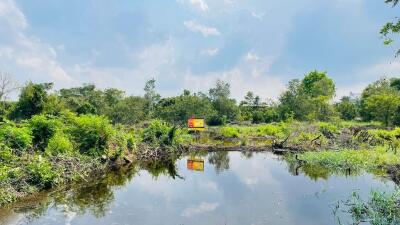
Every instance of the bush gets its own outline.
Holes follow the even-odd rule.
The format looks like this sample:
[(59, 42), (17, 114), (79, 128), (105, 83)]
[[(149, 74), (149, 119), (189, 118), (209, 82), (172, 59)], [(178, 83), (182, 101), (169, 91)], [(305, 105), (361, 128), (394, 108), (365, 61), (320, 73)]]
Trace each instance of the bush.
[(147, 128), (143, 130), (142, 139), (145, 143), (163, 147), (170, 146), (176, 144), (175, 139), (176, 131), (176, 127), (172, 127), (167, 123), (161, 120), (153, 120)]
[(0, 162), (5, 163), (9, 163), (13, 161), (14, 159), (15, 161), (15, 156), (13, 154), (12, 149), (11, 149), (8, 147), (1, 144), (0, 147)]
[(55, 155), (62, 154), (71, 153), (73, 150), (73, 145), (69, 139), (63, 134), (59, 132), (58, 132), (50, 139), (47, 146), (45, 150), (47, 154), (51, 155)]
[(43, 151), (45, 150), (50, 140), (56, 132), (62, 125), (63, 124), (59, 121), (55, 119), (49, 118), (44, 115), (34, 115), (30, 121), (31, 131), (32, 129), (33, 140), (33, 144), (39, 149)]
[(26, 126), (18, 127), (12, 124), (5, 124), (7, 125), (3, 125), (0, 129), (0, 141), (10, 148), (23, 151), (26, 150), (32, 146), (32, 133), (30, 129)]
[(32, 162), (28, 164), (27, 168), (29, 177), (28, 181), (32, 184), (43, 188), (49, 188), (55, 185), (57, 181), (58, 175), (56, 171), (54, 171), (52, 166), (49, 161), (48, 161), (40, 156), (35, 156), (32, 161)]
[(239, 129), (235, 127), (229, 126), (225, 126), (227, 127), (222, 127), (220, 130), (220, 132), (223, 137), (230, 138), (238, 138), (240, 136)]
[(107, 149), (108, 143), (115, 133), (115, 131), (110, 123), (108, 119), (102, 116), (90, 115), (84, 115), (77, 117), (75, 117), (73, 126), (71, 129), (71, 133), (74, 141), (76, 142), (81, 153), (83, 153), (94, 156), (99, 156), (104, 154)]
[(276, 124), (269, 124), (265, 125), (262, 125), (257, 127), (258, 136), (272, 136), (280, 138), (285, 136), (284, 132), (285, 126), (282, 124), (274, 125)]
[(225, 116), (213, 115), (206, 117), (206, 123), (211, 126), (218, 126), (223, 125), (227, 123), (227, 117)]

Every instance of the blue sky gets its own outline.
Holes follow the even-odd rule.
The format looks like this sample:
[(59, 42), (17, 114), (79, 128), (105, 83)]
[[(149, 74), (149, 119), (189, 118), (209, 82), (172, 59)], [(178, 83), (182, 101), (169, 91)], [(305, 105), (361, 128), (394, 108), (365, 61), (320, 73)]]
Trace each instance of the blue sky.
[(64, 0), (0, 0), (0, 70), (11, 74), (14, 79), (23, 84), (29, 80), (36, 82), (54, 82), (57, 89), (92, 82), (102, 88), (115, 87), (124, 89), (127, 94), (141, 95), (145, 81), (153, 77), (157, 80), (158, 90), (164, 96), (176, 95), (187, 89), (194, 91), (205, 91), (219, 78), (231, 83), (233, 97), (240, 99), (246, 91), (252, 90), (264, 99), (277, 97), (290, 79), (297, 78), (314, 69), (327, 71), (337, 84), (337, 96), (343, 96), (351, 91), (358, 92), (369, 83), (383, 76), (399, 76), (400, 64), (394, 57), (394, 49), (383, 45), (378, 31), (384, 23), (397, 17), (399, 8), (391, 8), (382, 1), (366, 0), (286, 0), (162, 0), (154, 1), (132, 0), (113, 1), (101, 0)]

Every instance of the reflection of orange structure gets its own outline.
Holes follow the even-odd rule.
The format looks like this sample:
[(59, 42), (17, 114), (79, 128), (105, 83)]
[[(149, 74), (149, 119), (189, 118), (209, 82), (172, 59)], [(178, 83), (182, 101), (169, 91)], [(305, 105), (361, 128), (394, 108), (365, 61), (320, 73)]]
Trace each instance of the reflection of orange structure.
[(192, 118), (188, 120), (188, 129), (192, 131), (201, 131), (205, 129), (205, 123), (204, 119), (200, 119)]
[(204, 160), (202, 159), (188, 159), (187, 162), (187, 169), (191, 170), (200, 171), (204, 171)]

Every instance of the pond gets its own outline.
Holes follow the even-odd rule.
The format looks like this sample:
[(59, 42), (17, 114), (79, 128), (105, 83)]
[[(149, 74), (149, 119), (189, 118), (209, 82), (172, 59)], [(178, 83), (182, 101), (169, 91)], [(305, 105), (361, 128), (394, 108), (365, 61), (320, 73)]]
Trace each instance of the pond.
[(361, 196), (366, 197), (371, 189), (393, 190), (396, 186), (392, 181), (370, 174), (359, 172), (354, 174), (352, 171), (340, 173), (321, 168), (301, 167), (287, 163), (282, 157), (268, 152), (258, 153), (216, 152), (202, 155), (184, 157), (173, 162), (166, 162), (161, 165), (153, 164), (144, 167), (133, 166), (111, 174), (96, 183), (80, 187), (74, 187), (67, 191), (56, 191), (41, 194), (0, 210), (0, 224), (44, 224), (108, 225), (112, 224), (157, 225), (204, 225), (208, 224), (225, 225), (263, 224), (284, 225), (290, 224), (307, 225), (336, 224), (332, 208), (337, 202), (346, 199), (354, 190), (358, 190)]

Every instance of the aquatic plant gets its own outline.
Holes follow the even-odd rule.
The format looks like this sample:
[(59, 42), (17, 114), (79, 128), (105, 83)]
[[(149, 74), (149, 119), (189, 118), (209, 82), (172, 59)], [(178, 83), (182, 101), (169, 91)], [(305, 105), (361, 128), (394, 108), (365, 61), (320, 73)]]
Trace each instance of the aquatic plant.
[(334, 210), (334, 214), (339, 224), (342, 224), (342, 221), (337, 213), (338, 209), (343, 208), (345, 212), (349, 213), (352, 221), (351, 224), (363, 224), (368, 223), (372, 225), (391, 225), (400, 224), (400, 190), (398, 189), (393, 192), (389, 193), (377, 190), (371, 190), (368, 200), (363, 200), (357, 192), (353, 192), (349, 198), (345, 201), (341, 203), (338, 203)]

